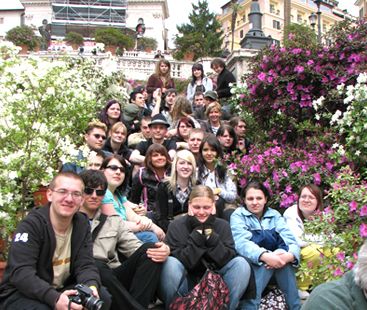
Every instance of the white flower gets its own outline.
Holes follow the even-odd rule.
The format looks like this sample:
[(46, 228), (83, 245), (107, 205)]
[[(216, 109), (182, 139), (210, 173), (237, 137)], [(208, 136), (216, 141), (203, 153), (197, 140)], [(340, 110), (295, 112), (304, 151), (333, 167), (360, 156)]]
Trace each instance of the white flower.
[(8, 173), (8, 177), (12, 180), (16, 179), (18, 176), (17, 172), (15, 171), (11, 171)]
[(315, 114), (315, 118), (316, 120), (320, 120), (320, 115), (319, 114)]
[(337, 121), (340, 117), (342, 114), (343, 113), (339, 110), (337, 110), (332, 117), (330, 123), (331, 125), (337, 122)]
[(361, 84), (363, 83), (367, 83), (367, 74), (365, 71), (364, 73), (360, 73), (357, 79), (357, 83)]

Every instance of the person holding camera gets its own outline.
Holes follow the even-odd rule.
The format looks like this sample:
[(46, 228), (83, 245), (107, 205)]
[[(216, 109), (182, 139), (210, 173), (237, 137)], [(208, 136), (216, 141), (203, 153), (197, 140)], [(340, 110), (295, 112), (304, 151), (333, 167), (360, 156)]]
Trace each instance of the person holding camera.
[(106, 286), (112, 296), (112, 301), (111, 310), (117, 310), (126, 309), (135, 310), (146, 309), (154, 297), (160, 278), (160, 273), (162, 268), (162, 264), (167, 258), (170, 253), (170, 249), (164, 242), (150, 242), (142, 243), (129, 228), (119, 215), (112, 215), (108, 216), (101, 214), (101, 210), (102, 200), (107, 189), (107, 180), (102, 171), (86, 170), (81, 173), (81, 177), (86, 185), (85, 192), (85, 202), (80, 211), (84, 213), (90, 218), (93, 241), (93, 254), (101, 276), (102, 284)]
[[(4, 276), (3, 282), (0, 287), (0, 308), (10, 310), (27, 310), (31, 309), (44, 310), (54, 309), (59, 310), (71, 309), (76, 310), (83, 309), (83, 305), (73, 301), (74, 297), (80, 293), (77, 289), (73, 289), (76, 284), (82, 284), (89, 289), (93, 296), (98, 299), (101, 293), (101, 299), (105, 302), (102, 309), (109, 309), (110, 302), (108, 293), (99, 289), (101, 285), (99, 274), (93, 260), (90, 227), (87, 217), (78, 212), (84, 201), (84, 183), (78, 175), (72, 172), (60, 172), (51, 182), (47, 191), (47, 196), (49, 203), (45, 206), (32, 210), (19, 225), (14, 235), (10, 248), (8, 261)], [(101, 309), (97, 307), (88, 309)]]

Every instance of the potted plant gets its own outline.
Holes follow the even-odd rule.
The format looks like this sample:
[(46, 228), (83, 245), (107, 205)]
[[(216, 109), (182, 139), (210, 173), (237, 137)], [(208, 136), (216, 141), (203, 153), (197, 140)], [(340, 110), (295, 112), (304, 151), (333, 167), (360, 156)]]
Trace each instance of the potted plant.
[(6, 36), (6, 40), (10, 41), (16, 45), (22, 47), (22, 51), (25, 53), (29, 50), (33, 51), (34, 50), (35, 50), (39, 41), (32, 28), (28, 26), (24, 25), (22, 26), (18, 26), (11, 29), (7, 32)]
[(157, 40), (153, 38), (149, 37), (141, 37), (143, 38), (139, 38), (138, 41), (137, 45), (138, 45), (137, 49), (139, 50), (143, 50), (147, 52), (151, 52), (152, 50), (156, 50), (158, 45)]
[(119, 29), (111, 28), (104, 28), (102, 29), (97, 29), (95, 33), (95, 40), (96, 42), (100, 42), (105, 44), (105, 51), (111, 51), (114, 55), (116, 51), (117, 46), (121, 49), (125, 49), (129, 50), (133, 48), (135, 43), (133, 38), (130, 37), (122, 33)]
[(65, 37), (65, 41), (72, 46), (74, 50), (79, 48), (79, 46), (82, 46), (84, 42), (84, 39), (82, 35), (78, 33), (74, 32), (68, 32)]
[(61, 163), (75, 161), (74, 157), (79, 151), (84, 131), (88, 123), (104, 104), (106, 100), (114, 97), (122, 101), (127, 98), (126, 90), (119, 86), (120, 75), (111, 70), (116, 64), (105, 64), (100, 68), (96, 67), (93, 61), (67, 59), (50, 61), (46, 59), (36, 58), (22, 58), (13, 52), (7, 42), (0, 42), (0, 58), (7, 57), (7, 61), (0, 63), (0, 122), (0, 210), (5, 213), (0, 218), (1, 232), (5, 240), (10, 236), (16, 225), (28, 209), (34, 206), (33, 193), (42, 185), (47, 185), (52, 178), (57, 172)]

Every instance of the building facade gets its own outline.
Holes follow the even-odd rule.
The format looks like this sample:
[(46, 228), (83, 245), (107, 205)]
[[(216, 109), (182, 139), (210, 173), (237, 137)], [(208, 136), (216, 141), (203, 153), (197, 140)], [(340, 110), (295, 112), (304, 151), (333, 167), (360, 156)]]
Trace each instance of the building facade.
[(158, 49), (165, 50), (167, 46), (167, 30), (165, 27), (165, 20), (169, 15), (167, 0), (15, 0), (7, 1), (3, 0), (0, 6), (0, 39), (5, 37), (6, 32), (12, 28), (24, 24), (33, 27), (36, 33), (39, 26), (41, 26), (44, 20), (51, 25), (51, 35), (53, 40), (62, 40), (68, 32), (75, 31), (83, 34), (85, 39), (92, 39), (94, 30), (98, 27), (130, 28), (135, 31), (139, 18), (143, 18), (146, 30), (143, 36), (155, 38), (158, 43)]
[(367, 18), (367, 0), (357, 0), (355, 3), (355, 4), (359, 9), (359, 18)]
[[(289, 15), (290, 23), (296, 23), (310, 25), (309, 16), (313, 13), (317, 13), (317, 5), (311, 0), (291, 0), (289, 9), (285, 10), (285, 0), (258, 0), (260, 7), (261, 13), (263, 13), (262, 20), (262, 29), (266, 36), (270, 36), (275, 40), (282, 42), (285, 20), (285, 16)], [(337, 1), (333, 0), (324, 0), (320, 7), (321, 13), (321, 27), (322, 33), (326, 33), (335, 23), (347, 18), (353, 18), (347, 12), (340, 10), (337, 6)], [(235, 23), (234, 34), (234, 50), (239, 49), (241, 40), (245, 37), (246, 33), (250, 30), (250, 24), (248, 16), (252, 0), (238, 0), (239, 7)], [(231, 29), (232, 11), (231, 0), (221, 7), (222, 13), (218, 17), (225, 35), (224, 44), (229, 47), (231, 44)], [(315, 30), (317, 32), (317, 24)]]

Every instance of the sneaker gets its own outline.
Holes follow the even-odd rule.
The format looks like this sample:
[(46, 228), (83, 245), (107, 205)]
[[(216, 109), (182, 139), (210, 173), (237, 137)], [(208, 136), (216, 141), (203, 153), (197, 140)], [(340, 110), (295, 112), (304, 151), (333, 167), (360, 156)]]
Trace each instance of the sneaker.
[(309, 292), (300, 290), (298, 290), (299, 298), (303, 300), (307, 299), (309, 296), (310, 295)]

